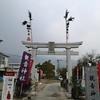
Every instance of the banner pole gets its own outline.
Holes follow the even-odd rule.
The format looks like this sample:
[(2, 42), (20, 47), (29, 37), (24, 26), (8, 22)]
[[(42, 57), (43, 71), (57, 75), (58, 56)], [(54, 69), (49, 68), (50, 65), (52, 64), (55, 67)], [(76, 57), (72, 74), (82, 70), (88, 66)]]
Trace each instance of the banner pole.
[(21, 84), (21, 86), (20, 97), (21, 99), (22, 90), (23, 84)]

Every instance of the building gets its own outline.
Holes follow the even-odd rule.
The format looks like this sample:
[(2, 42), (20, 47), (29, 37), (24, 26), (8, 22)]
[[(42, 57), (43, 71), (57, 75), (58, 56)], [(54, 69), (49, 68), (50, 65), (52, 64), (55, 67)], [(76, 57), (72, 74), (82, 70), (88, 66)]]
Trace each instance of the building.
[(0, 52), (0, 69), (5, 69), (3, 68), (8, 67), (8, 60), (9, 56), (5, 54)]
[(20, 67), (20, 63), (10, 63), (8, 64), (9, 68), (12, 68), (14, 72), (18, 72)]
[[(20, 63), (16, 62), (13, 61), (14, 57), (13, 57), (9, 55), (9, 56), (5, 54), (0, 52), (0, 81), (3, 81), (3, 75), (5, 71), (6, 68), (11, 68), (14, 73), (15, 71), (15, 79), (17, 77), (20, 66)], [(8, 60), (9, 57), (11, 62), (12, 61), (14, 63), (9, 62), (9, 58)], [(15, 59), (15, 61), (19, 61), (17, 60)]]
[(9, 56), (5, 54), (0, 52), (0, 82), (3, 81), (3, 75), (6, 67), (7, 69), (8, 66), (8, 60)]
[(18, 76), (19, 69), (20, 67), (20, 63), (10, 63), (8, 64), (9, 68), (10, 68), (14, 71), (12, 72), (15, 72), (15, 78), (19, 77)]

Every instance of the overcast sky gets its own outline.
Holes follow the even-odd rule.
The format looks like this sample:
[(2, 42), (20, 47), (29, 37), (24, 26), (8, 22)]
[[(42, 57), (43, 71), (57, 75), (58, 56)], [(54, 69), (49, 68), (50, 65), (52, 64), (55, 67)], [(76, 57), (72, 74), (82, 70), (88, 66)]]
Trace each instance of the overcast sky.
[(78, 49), (74, 49), (72, 50), (79, 51), (79, 56), (75, 57), (74, 58), (74, 59), (78, 58), (94, 49), (98, 53), (100, 53), (100, 27), (100, 0), (0, 0), (0, 39), (4, 40), (2, 41), (4, 42), (0, 43), (0, 51), (6, 53), (12, 54), (21, 55), (24, 50), (26, 50), (23, 44), (22, 45), (22, 41), (26, 41), (27, 34), (26, 27), (21, 25), (24, 20), (27, 20), (28, 22), (28, 9), (32, 14), (32, 28), (33, 42), (50, 42), (50, 41), (54, 42), (65, 43), (66, 41), (66, 29), (65, 20), (63, 17), (65, 14), (66, 8), (68, 9), (69, 13), (68, 17), (72, 16), (76, 18), (75, 19), (73, 22), (70, 22), (69, 31), (69, 42), (76, 42), (83, 41), (83, 43)]

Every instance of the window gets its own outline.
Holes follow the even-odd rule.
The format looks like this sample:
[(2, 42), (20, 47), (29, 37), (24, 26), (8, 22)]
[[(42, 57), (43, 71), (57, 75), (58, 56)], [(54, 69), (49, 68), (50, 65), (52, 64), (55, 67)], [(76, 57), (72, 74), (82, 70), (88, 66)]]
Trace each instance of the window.
[(2, 64), (5, 64), (5, 61), (2, 61)]
[(2, 57), (2, 60), (5, 60), (5, 57)]

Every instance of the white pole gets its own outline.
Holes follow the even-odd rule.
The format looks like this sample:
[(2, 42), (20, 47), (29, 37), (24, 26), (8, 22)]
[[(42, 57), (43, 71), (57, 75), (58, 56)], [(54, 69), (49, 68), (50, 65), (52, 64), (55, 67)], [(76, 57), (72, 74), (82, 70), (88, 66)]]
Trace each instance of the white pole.
[(70, 48), (67, 48), (67, 58), (68, 70), (68, 92), (71, 93), (71, 87), (72, 89), (71, 85), (72, 81), (71, 83), (72, 71), (71, 58), (70, 52)]
[(84, 66), (82, 66), (82, 87), (85, 87), (85, 81), (84, 70)]
[(35, 67), (36, 57), (36, 53), (37, 49), (35, 48), (33, 48), (32, 51), (32, 57), (34, 61), (33, 64), (31, 72), (31, 77), (34, 82), (35, 80)]

